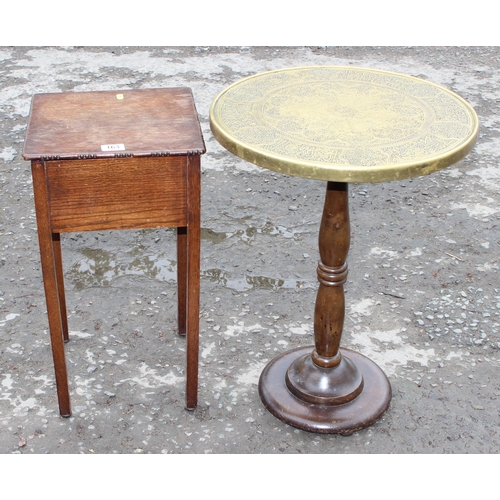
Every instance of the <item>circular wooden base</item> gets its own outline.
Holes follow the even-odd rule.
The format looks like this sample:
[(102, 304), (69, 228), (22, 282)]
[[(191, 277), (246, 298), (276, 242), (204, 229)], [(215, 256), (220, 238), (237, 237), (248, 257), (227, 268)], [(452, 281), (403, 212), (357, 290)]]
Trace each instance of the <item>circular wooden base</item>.
[(347, 349), (340, 349), (342, 355), (354, 363), (363, 376), (364, 384), (362, 392), (354, 399), (346, 403), (335, 405), (329, 405), (304, 401), (293, 395), (288, 389), (285, 382), (286, 373), (292, 362), (299, 357), (312, 352), (314, 346), (296, 348), (275, 358), (264, 368), (259, 381), (259, 393), (262, 401), (268, 410), (276, 417), (290, 425), (311, 432), (349, 435), (356, 431), (371, 425), (383, 415), (389, 406), (392, 394), (391, 387), (385, 373), (372, 361), (363, 355)]

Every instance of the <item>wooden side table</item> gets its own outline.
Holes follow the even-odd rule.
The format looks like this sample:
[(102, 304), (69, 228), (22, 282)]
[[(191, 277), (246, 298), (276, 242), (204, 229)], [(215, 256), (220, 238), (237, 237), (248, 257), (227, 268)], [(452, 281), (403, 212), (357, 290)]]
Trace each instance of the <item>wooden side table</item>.
[[(479, 125), (475, 111), (467, 102), (449, 90), (424, 80), (396, 73), (355, 67), (312, 66), (272, 71), (251, 76), (234, 83), (216, 97), (210, 111), (211, 129), (216, 139), (230, 152), (257, 165), (282, 173), (326, 181), (325, 201), (319, 232), (318, 290), (314, 316), (315, 345), (303, 347), (286, 352), (272, 360), (262, 372), (259, 383), (259, 393), (264, 405), (276, 417), (293, 426), (313, 432), (348, 434), (372, 424), (382, 416), (389, 406), (392, 394), (389, 382), (383, 371), (369, 358), (340, 346), (344, 323), (345, 303), (343, 286), (346, 281), (348, 270), (346, 261), (350, 243), (348, 184), (398, 180), (432, 173), (458, 162), (472, 150), (477, 138)], [(384, 217), (379, 212), (373, 217)]]
[(194, 409), (197, 403), (199, 330), (200, 250), (200, 156), (206, 151), (191, 90), (187, 88), (135, 90), (37, 94), (33, 98), (23, 154), (24, 159), (31, 161), (35, 204), (41, 260), (60, 414), (68, 418), (71, 413), (64, 345), (69, 339), (61, 251), (60, 234), (65, 232), (170, 227), (177, 227), (178, 293), (178, 333), (187, 336), (186, 409)]

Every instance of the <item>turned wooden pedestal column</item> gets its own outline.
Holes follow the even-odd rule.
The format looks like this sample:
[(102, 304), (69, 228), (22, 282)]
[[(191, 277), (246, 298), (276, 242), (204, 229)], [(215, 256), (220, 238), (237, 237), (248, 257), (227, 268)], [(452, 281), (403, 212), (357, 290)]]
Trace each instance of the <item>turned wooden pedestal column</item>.
[(391, 398), (391, 388), (387, 378), (381, 369), (369, 359), (355, 352), (340, 348), (345, 313), (344, 286), (347, 276), (347, 257), (350, 240), (350, 231), (348, 201), (348, 185), (344, 183), (328, 182), (319, 236), (320, 260), (317, 271), (319, 283), (314, 316), (314, 328), (315, 346), (302, 347), (288, 352), (276, 358), (264, 369), (259, 382), (260, 397), (267, 409), (277, 417), (289, 424), (307, 430), (323, 433), (338, 433), (349, 434), (375, 422), (388, 408)]
[(340, 347), (345, 311), (343, 286), (347, 276), (346, 260), (349, 247), (348, 183), (367, 183), (398, 180), (429, 174), (458, 162), (470, 152), (476, 141), (479, 126), (475, 112), (463, 99), (447, 89), (424, 80), (396, 73), (355, 67), (311, 66), (271, 71), (250, 76), (230, 85), (214, 99), (210, 112), (211, 130), (220, 144), (235, 155), (262, 167), (285, 174), (328, 182), (319, 238), (320, 262), (317, 270), (319, 282), (314, 321), (315, 345), (286, 352), (270, 362), (261, 374), (259, 390), (262, 401), (271, 413), (290, 425), (313, 432), (349, 434), (374, 422), (387, 410), (391, 397), (391, 389), (386, 376), (376, 364), (361, 354)]

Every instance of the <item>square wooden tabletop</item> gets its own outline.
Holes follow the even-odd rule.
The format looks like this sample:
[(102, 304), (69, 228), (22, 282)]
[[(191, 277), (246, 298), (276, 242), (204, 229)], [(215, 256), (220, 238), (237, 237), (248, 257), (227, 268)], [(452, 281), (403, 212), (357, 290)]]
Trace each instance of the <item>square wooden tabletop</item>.
[(195, 154), (204, 154), (205, 147), (191, 90), (187, 88), (165, 88), (157, 89), (75, 92), (34, 94), (32, 103), (23, 155), (26, 160), (43, 160), (123, 157), (132, 156), (161, 156)]

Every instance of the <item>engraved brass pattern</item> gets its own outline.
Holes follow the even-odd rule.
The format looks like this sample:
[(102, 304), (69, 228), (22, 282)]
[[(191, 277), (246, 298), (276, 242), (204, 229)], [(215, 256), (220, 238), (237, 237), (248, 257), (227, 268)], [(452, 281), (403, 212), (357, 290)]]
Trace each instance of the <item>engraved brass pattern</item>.
[(443, 87), (419, 78), (386, 71), (353, 67), (311, 66), (265, 72), (242, 79), (221, 92), (211, 104), (210, 119), (212, 132), (221, 145), (237, 156), (263, 167), (287, 174), (316, 179), (343, 182), (374, 182), (401, 179), (432, 173), (459, 161), (470, 152), (476, 142), (479, 124), (475, 111), (464, 99)]

